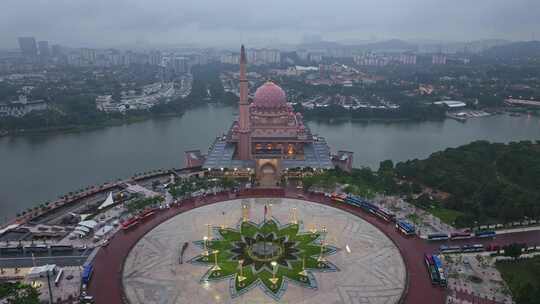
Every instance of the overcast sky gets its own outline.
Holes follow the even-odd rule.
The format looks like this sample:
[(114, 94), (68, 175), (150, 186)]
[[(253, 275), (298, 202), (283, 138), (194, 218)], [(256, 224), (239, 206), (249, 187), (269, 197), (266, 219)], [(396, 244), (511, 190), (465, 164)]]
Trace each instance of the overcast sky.
[(533, 33), (540, 37), (540, 0), (288, 0), (85, 0), (0, 0), (0, 47), (5, 48), (17, 47), (17, 36), (34, 36), (38, 39), (70, 46), (111, 47), (137, 45), (141, 46), (190, 44), (211, 45), (237, 45), (241, 42), (260, 45), (268, 44), (298, 42), (308, 35), (319, 35), (326, 40), (340, 41), (399, 38), (404, 39), (423, 39), (459, 41), (492, 38), (501, 38), (513, 40), (530, 40)]

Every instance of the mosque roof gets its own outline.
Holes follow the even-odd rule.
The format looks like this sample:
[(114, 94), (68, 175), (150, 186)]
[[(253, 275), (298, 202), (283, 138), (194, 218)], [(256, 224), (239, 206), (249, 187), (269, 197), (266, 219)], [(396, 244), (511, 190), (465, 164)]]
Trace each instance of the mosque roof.
[(274, 83), (270, 81), (268, 81), (257, 89), (255, 93), (254, 100), (253, 104), (256, 106), (268, 108), (274, 108), (283, 106), (287, 106), (286, 105), (287, 100), (285, 91), (280, 87)]

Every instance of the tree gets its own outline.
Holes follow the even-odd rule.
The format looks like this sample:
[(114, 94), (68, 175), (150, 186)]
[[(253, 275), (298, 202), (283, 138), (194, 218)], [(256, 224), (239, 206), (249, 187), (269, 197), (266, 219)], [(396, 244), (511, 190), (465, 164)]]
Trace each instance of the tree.
[[(444, 207), (462, 212), (473, 217), (473, 221), (484, 222), (510, 222), (519, 220), (526, 216), (533, 218), (540, 216), (540, 159), (540, 145), (529, 141), (514, 142), (508, 144), (490, 143), (486, 141), (477, 141), (457, 148), (450, 148), (443, 151), (434, 153), (427, 159), (402, 162), (396, 164), (395, 169), (398, 177), (449, 193), (449, 198), (442, 202)], [(413, 192), (417, 193), (418, 189), (417, 185), (413, 184)], [(462, 218), (462, 222), (470, 221), (470, 218)]]
[(379, 173), (383, 172), (392, 171), (394, 170), (394, 165), (392, 160), (385, 160), (381, 162), (380, 161), (379, 169)]
[(527, 283), (521, 285), (517, 291), (515, 297), (516, 303), (521, 304), (532, 304), (537, 303), (538, 298), (536, 298), (534, 294), (538, 294), (535, 289), (531, 282), (527, 282)]
[(412, 191), (414, 194), (418, 194), (422, 192), (422, 188), (419, 183), (413, 182), (412, 185)]
[(30, 285), (19, 282), (15, 283), (11, 282), (6, 282), (4, 283), (0, 283), (0, 300), (4, 300), (8, 304), (39, 304), (39, 294), (38, 290), (34, 288)]
[(308, 191), (311, 187), (315, 185), (315, 180), (314, 176), (307, 176), (302, 179), (302, 182), (304, 191)]
[(223, 188), (228, 189), (234, 187), (235, 183), (236, 182), (232, 179), (228, 177), (223, 177), (221, 181), (221, 184)]
[(503, 247), (505, 257), (506, 256), (511, 257), (515, 260), (517, 260), (522, 253), (522, 251), (523, 245), (514, 243)]

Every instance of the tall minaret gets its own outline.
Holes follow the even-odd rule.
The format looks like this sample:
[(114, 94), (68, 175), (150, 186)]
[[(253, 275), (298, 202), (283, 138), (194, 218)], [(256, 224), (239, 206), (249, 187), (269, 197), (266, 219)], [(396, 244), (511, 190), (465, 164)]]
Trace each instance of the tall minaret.
[(244, 46), (242, 44), (241, 48), (240, 63), (240, 83), (239, 87), (240, 89), (239, 112), (239, 134), (238, 157), (242, 160), (248, 160), (251, 158), (250, 147), (250, 139), (249, 112), (248, 89), (248, 83), (246, 75), (246, 63), (247, 65), (245, 50)]

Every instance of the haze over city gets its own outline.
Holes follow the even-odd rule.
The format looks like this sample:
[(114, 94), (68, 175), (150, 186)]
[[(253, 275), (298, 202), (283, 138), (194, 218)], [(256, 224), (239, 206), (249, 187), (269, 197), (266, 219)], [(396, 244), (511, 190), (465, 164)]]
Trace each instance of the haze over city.
[(330, 304), (539, 304), (540, 294), (540, 18), (540, 0), (340, 0), (330, 1), (296, 0), (255, 1), (239, 0), (2, 0), (0, 15), (0, 304), (223, 304)]
[(136, 0), (56, 1), (38, 0), (34, 1), (3, 0), (0, 15), (0, 48), (15, 48), (17, 36), (35, 36), (71, 47), (145, 47), (179, 45), (218, 46), (232, 47), (242, 42), (255, 46), (272, 46), (302, 42), (307, 37), (350, 43), (375, 40), (396, 39), (423, 41), (465, 41), (487, 39), (530, 40), (540, 29), (540, 2), (535, 0), (488, 0), (470, 1), (412, 0), (408, 1), (394, 0), (352, 0), (320, 1), (302, 0), (294, 1), (282, 0), (267, 2), (235, 0), (227, 1), (216, 0), (190, 1), (161, 0), (155, 1)]

